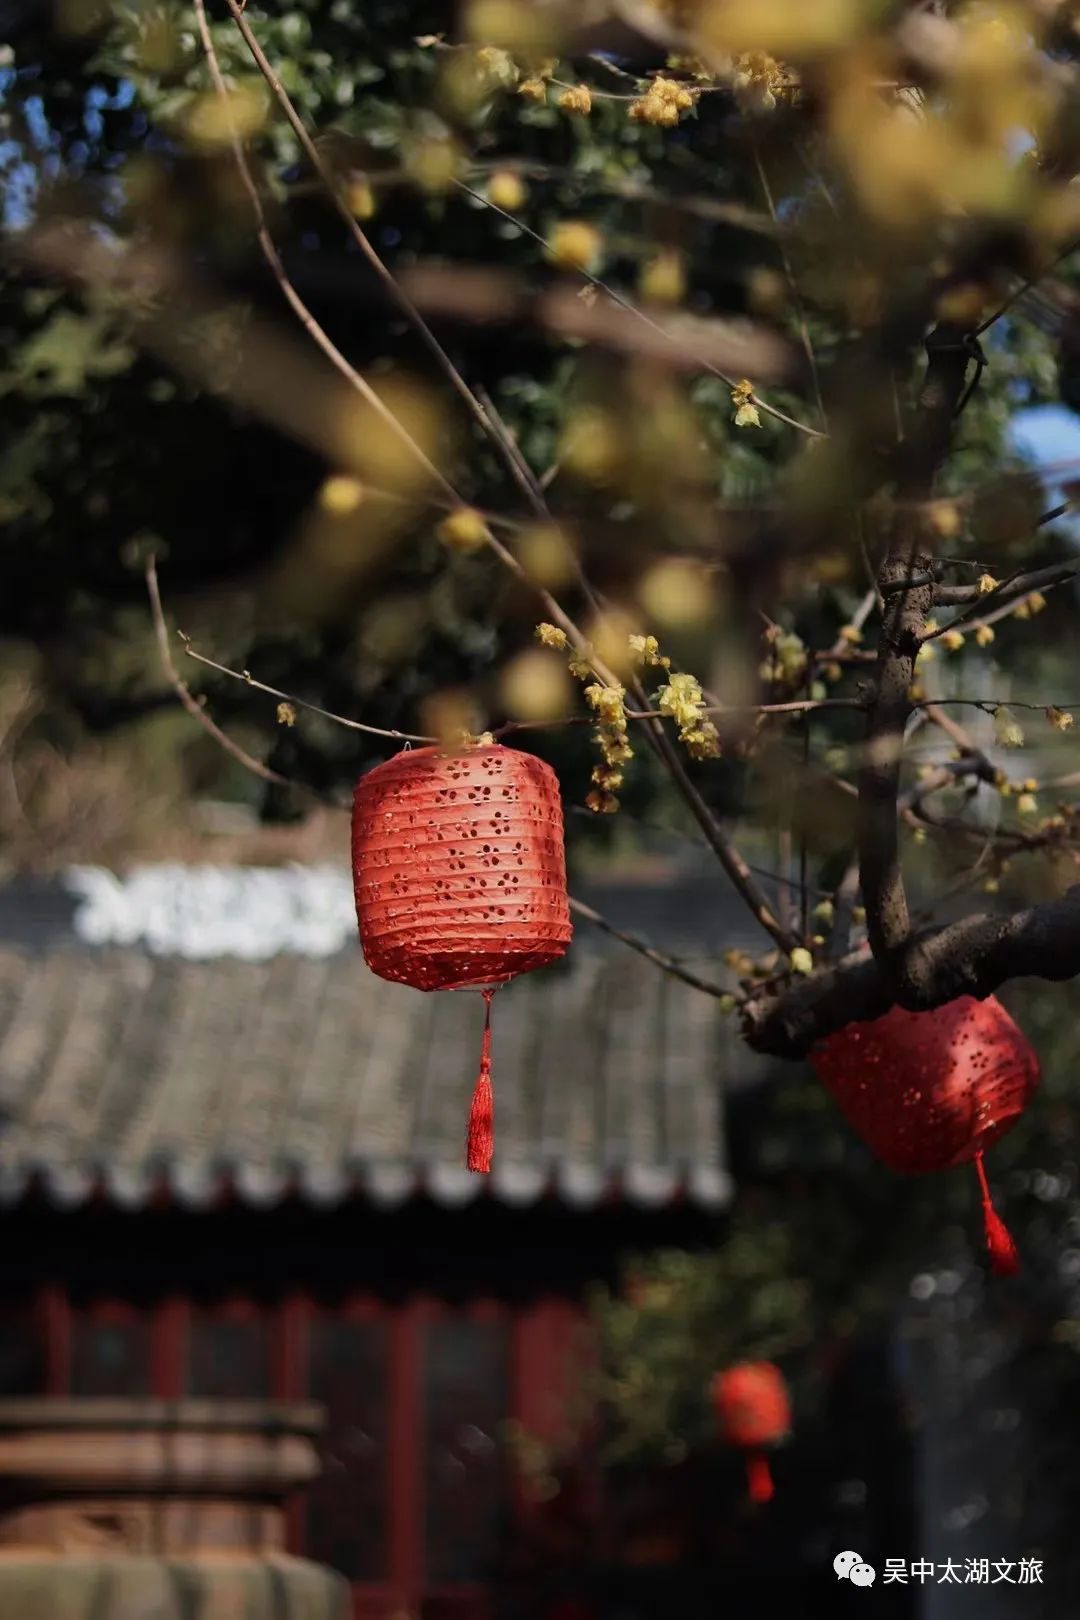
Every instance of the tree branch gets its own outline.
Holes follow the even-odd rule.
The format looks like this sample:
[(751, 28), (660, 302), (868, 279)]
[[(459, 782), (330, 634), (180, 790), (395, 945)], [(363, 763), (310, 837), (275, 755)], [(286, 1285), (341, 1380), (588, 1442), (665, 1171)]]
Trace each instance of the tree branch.
[(897, 809), (905, 727), (913, 707), (910, 695), (916, 659), (934, 594), (930, 532), (921, 511), (930, 498), (936, 473), (948, 450), (954, 413), (962, 393), (970, 354), (966, 331), (954, 324), (942, 322), (931, 332), (926, 341), (927, 362), (914, 433), (898, 450), (897, 507), (893, 517), (889, 543), (879, 569), (878, 588), (884, 606), (874, 694), (869, 711), (864, 759), (859, 778), (858, 847), (861, 883), (871, 948), (885, 977), (903, 998), (904, 954), (912, 929), (900, 863)]
[[(1080, 974), (1080, 888), (1077, 884), (1057, 899), (1000, 918), (980, 913), (911, 938), (905, 953), (905, 1007), (927, 1011), (964, 994), (984, 998), (1013, 977), (1034, 976), (1057, 982)], [(741, 1011), (743, 1035), (753, 1050), (787, 1059), (803, 1059), (817, 1042), (851, 1022), (877, 1018), (896, 1002), (877, 960), (858, 953), (809, 978), (798, 981), (777, 997), (752, 996)]]

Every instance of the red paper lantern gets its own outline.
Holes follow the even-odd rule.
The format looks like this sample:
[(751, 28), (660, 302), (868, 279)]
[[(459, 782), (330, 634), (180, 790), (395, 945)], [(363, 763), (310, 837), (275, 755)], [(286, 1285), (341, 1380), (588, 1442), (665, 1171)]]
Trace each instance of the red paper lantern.
[(974, 1160), (980, 1184), (987, 1247), (994, 1272), (1009, 1275), (1019, 1267), (1014, 1242), (992, 1206), (982, 1152), (1016, 1123), (1039, 1083), (1038, 1057), (1019, 1028), (994, 996), (981, 1001), (965, 995), (929, 1012), (911, 1012), (896, 1006), (877, 1020), (851, 1024), (820, 1042), (809, 1055), (816, 1071), (849, 1122), (879, 1159), (896, 1171), (916, 1174), (946, 1169)]
[(745, 1451), (749, 1496), (754, 1502), (766, 1502), (772, 1498), (774, 1491), (766, 1450), (784, 1438), (791, 1428), (790, 1402), (785, 1382), (779, 1369), (770, 1362), (739, 1363), (716, 1374), (712, 1382), (710, 1395), (719, 1430), (724, 1441)]
[(449, 754), (435, 747), (404, 751), (361, 778), (355, 789), (352, 828), (354, 894), (363, 954), (374, 974), (424, 990), (479, 988), (485, 997), (485, 1019), (480, 1073), (474, 1090), (467, 1145), (468, 1168), (485, 1171), (491, 1167), (493, 1108), (490, 1078), (490, 1003), (496, 988), (518, 974), (560, 959), (571, 940), (559, 782), (550, 767), (534, 756), (495, 744)]

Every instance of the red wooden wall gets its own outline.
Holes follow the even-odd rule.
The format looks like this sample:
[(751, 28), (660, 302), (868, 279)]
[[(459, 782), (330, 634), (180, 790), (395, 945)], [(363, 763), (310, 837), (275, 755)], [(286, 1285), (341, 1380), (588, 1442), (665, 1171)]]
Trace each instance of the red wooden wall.
[[(482, 1298), (457, 1307), (423, 1294), (392, 1303), (360, 1293), (321, 1299), (296, 1291), (262, 1303), (246, 1295), (203, 1300), (174, 1294), (141, 1304), (48, 1286), (41, 1290), (21, 1329), (34, 1340), (25, 1364), (39, 1357), (44, 1391), (51, 1394), (312, 1398), (326, 1405), (323, 1477), (290, 1511), (291, 1548), (339, 1568), (352, 1582), (359, 1620), (485, 1620), (488, 1592), (508, 1549), (527, 1529), (538, 1504), (507, 1443), (514, 1425), (543, 1440), (556, 1441), (578, 1414), (583, 1324), (579, 1306), (553, 1294), (520, 1304)], [(15, 1353), (19, 1327), (11, 1317), (6, 1338)]]

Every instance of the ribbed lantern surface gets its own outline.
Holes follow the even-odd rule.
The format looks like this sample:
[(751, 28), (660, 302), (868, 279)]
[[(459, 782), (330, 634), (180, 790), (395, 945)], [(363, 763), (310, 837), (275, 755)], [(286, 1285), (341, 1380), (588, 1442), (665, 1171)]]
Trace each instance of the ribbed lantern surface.
[(449, 755), (434, 746), (403, 752), (364, 776), (355, 789), (352, 834), (354, 893), (364, 958), (375, 974), (425, 990), (494, 985), (562, 957), (571, 939), (559, 784), (552, 768), (533, 756), (498, 744)]
[(1036, 1088), (1039, 1072), (1037, 1056), (1022, 1032), (995, 997), (980, 1000), (965, 996), (927, 1012), (912, 1012), (896, 1007), (874, 1021), (852, 1024), (828, 1037), (810, 1053), (814, 1068), (854, 1129), (885, 1164), (900, 1172), (919, 1173), (945, 1169), (973, 1159), (1017, 1122)]
[(1015, 1244), (993, 1206), (983, 1160), (984, 1150), (1016, 1124), (1036, 1089), (1040, 1071), (1036, 1053), (1011, 1017), (993, 996), (980, 1001), (966, 995), (928, 1012), (913, 1012), (895, 1007), (877, 1020), (851, 1024), (823, 1040), (810, 1054), (812, 1065), (850, 1123), (879, 1159), (892, 1169), (904, 1173), (932, 1172), (974, 1161), (979, 1182), (986, 1246), (993, 1271), (1009, 1276), (1019, 1268)]
[(779, 1369), (771, 1362), (746, 1362), (737, 1364), (716, 1374), (712, 1382), (710, 1394), (720, 1434), (726, 1442), (744, 1450), (749, 1494), (754, 1502), (768, 1502), (773, 1494), (773, 1485), (766, 1450), (784, 1438), (791, 1426), (791, 1409), (786, 1383)]
[(778, 1368), (770, 1362), (739, 1363), (717, 1374), (712, 1386), (713, 1407), (721, 1433), (728, 1443), (745, 1448), (755, 1448), (774, 1444), (788, 1433), (791, 1421), (790, 1404), (785, 1382)]

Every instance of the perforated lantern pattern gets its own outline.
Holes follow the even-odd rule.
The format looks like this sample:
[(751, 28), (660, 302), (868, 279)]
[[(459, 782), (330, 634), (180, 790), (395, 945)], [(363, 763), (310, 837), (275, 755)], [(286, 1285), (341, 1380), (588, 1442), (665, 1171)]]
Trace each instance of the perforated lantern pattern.
[(517, 750), (494, 745), (451, 755), (432, 747), (403, 752), (363, 777), (355, 789), (352, 838), (354, 889), (363, 952), (370, 969), (381, 977), (429, 990), (497, 984), (562, 957), (571, 937), (565, 870), (562, 813), (557, 776), (543, 761)]
[(820, 1043), (810, 1055), (814, 1068), (854, 1129), (881, 1160), (897, 1172), (920, 1173), (945, 1169), (972, 1159), (1016, 1124), (1036, 1088), (1039, 1072), (1036, 1054), (1014, 1021), (995, 998), (962, 997), (926, 1013), (895, 1008), (874, 1021), (851, 1024)]
[(979, 1182), (986, 1246), (993, 1271), (1006, 1276), (1018, 1270), (1017, 1252), (1010, 1234), (993, 1207), (983, 1160), (984, 1150), (1014, 1126), (1029, 1102), (1039, 1081), (1038, 1057), (1022, 1032), (995, 997), (979, 1000), (965, 996), (925, 1013), (895, 1008), (876, 1020), (852, 1024), (828, 1037), (811, 1051), (811, 1063), (851, 1125), (882, 1162), (900, 1173), (930, 1173), (974, 1160)]
[(737, 1364), (716, 1374), (709, 1391), (721, 1438), (745, 1451), (749, 1493), (752, 1500), (763, 1503), (773, 1496), (772, 1479), (765, 1450), (783, 1439), (791, 1428), (791, 1409), (786, 1383), (780, 1370), (771, 1362), (747, 1362)]

